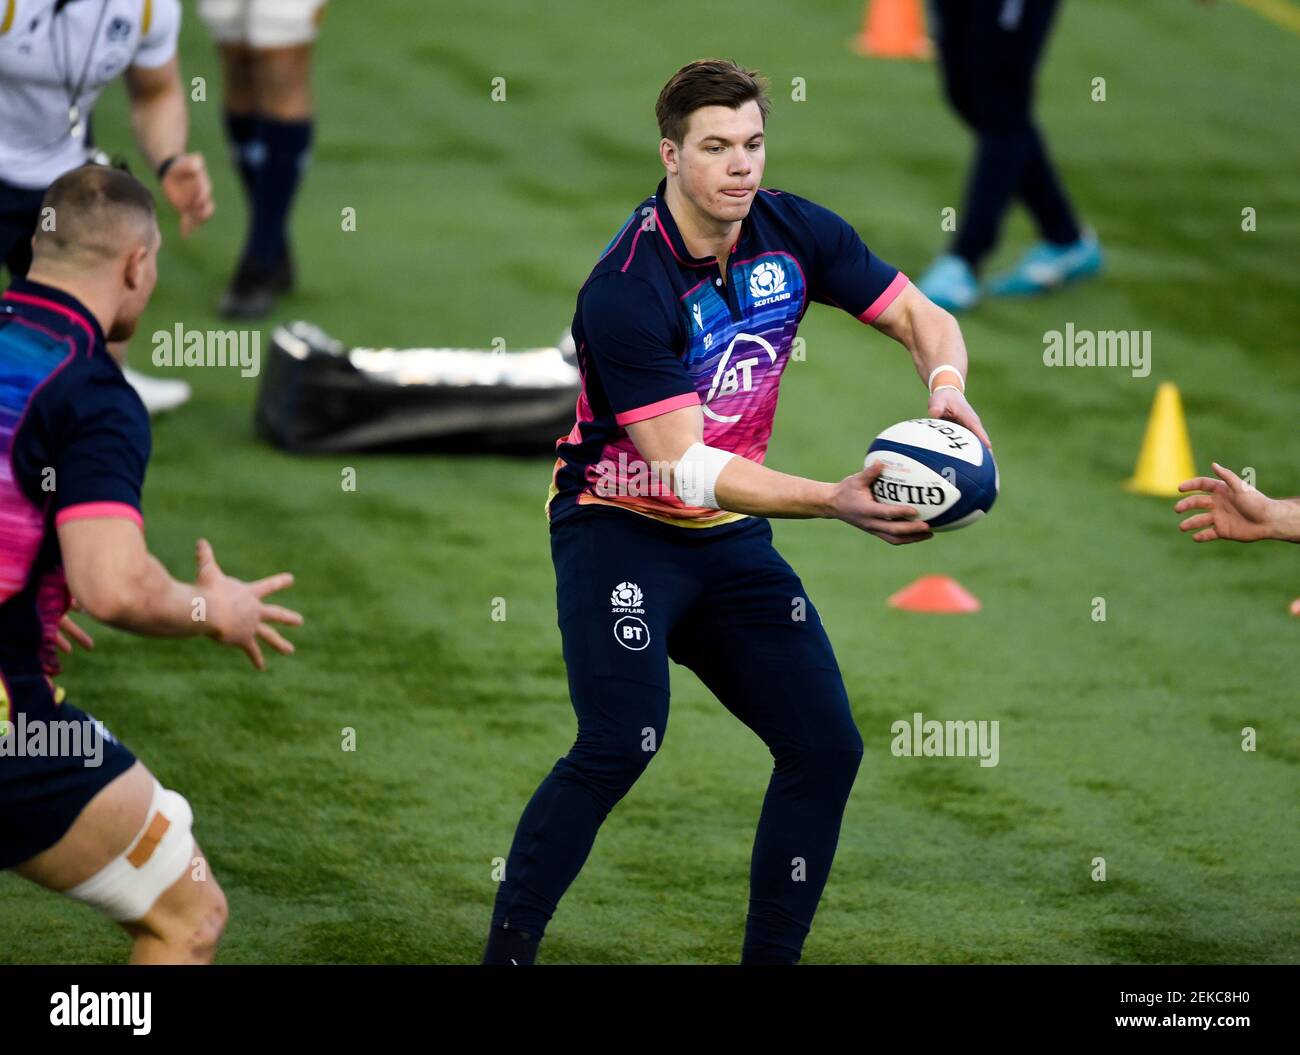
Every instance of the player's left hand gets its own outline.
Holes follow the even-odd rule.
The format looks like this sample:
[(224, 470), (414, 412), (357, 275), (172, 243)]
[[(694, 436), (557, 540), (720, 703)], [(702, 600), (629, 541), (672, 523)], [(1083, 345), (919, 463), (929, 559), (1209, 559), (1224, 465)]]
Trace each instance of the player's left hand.
[(181, 235), (187, 237), (207, 220), (215, 211), (211, 184), (203, 156), (199, 153), (189, 153), (181, 156), (168, 167), (162, 182), (163, 193), (179, 214)]
[(928, 410), (929, 417), (956, 422), (973, 432), (991, 451), (992, 445), (978, 415), (967, 401), (964, 394), (954, 388), (942, 388), (931, 395)]
[(72, 640), (87, 650), (92, 650), (94, 646), (93, 638), (73, 621), (66, 613), (60, 620), (54, 635), (55, 643), (58, 649), (66, 654), (71, 654), (73, 650)]

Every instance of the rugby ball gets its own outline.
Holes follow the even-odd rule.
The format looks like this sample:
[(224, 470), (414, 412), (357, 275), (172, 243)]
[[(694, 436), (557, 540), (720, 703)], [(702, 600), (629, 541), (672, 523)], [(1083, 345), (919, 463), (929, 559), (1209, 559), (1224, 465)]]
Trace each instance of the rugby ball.
[(954, 422), (930, 418), (917, 418), (895, 424), (879, 434), (869, 448), (863, 467), (882, 461), (885, 467), (872, 485), (877, 501), (913, 506), (934, 531), (946, 531), (968, 526), (988, 513), (998, 495), (999, 473), (989, 449), (968, 429)]

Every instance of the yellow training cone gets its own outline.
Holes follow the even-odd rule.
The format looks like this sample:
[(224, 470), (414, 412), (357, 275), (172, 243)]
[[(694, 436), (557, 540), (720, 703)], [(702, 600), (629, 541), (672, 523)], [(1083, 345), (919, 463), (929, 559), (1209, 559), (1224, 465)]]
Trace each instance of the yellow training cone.
[(1179, 496), (1178, 484), (1196, 476), (1187, 428), (1178, 389), (1172, 382), (1161, 382), (1157, 388), (1153, 406), (1133, 476), (1123, 484), (1125, 489), (1133, 492), (1168, 497)]

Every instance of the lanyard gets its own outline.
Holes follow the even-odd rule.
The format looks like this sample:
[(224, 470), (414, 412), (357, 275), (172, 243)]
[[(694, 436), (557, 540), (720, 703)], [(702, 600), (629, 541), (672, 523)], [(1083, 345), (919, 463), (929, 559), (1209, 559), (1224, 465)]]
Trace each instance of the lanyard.
[[(60, 73), (68, 103), (69, 134), (75, 140), (84, 140), (85, 126), (79, 106), (79, 100), (85, 86), (98, 40), (109, 5), (109, 0), (102, 0), (94, 30), (89, 42), (80, 75), (74, 87), (72, 79), (71, 30), (65, 18), (63, 22), (63, 69)], [(58, 0), (51, 16), (50, 32), (52, 59), (54, 52), (53, 41), (56, 22), (69, 0)]]

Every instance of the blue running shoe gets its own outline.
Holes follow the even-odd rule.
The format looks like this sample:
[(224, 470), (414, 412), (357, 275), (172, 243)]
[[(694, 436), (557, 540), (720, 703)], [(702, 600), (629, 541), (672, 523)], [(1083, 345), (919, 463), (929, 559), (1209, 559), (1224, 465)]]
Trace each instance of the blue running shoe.
[(974, 273), (964, 258), (951, 254), (945, 254), (937, 259), (915, 284), (934, 303), (951, 312), (968, 308), (977, 302), (979, 295), (979, 287)]
[(1103, 255), (1095, 232), (1085, 231), (1079, 241), (1063, 246), (1041, 241), (1027, 251), (1015, 267), (1009, 272), (991, 280), (987, 286), (987, 293), (997, 296), (1031, 294), (1048, 290), (1096, 274), (1103, 267)]

